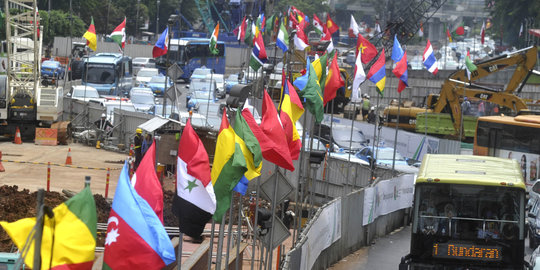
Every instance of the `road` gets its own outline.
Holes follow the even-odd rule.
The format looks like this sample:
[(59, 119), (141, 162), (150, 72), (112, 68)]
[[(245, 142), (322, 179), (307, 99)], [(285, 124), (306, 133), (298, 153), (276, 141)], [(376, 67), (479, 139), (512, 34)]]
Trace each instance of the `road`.
[[(380, 270), (393, 270), (397, 269), (402, 256), (407, 255), (410, 249), (410, 239), (411, 227), (407, 226), (399, 229), (382, 238), (376, 239), (375, 244), (361, 249), (348, 256), (329, 268), (331, 270), (345, 270), (349, 269), (364, 270), (371, 270), (375, 269)], [(528, 247), (529, 242), (527, 238), (525, 251), (526, 255), (524, 259), (528, 261), (533, 251), (533, 250)]]

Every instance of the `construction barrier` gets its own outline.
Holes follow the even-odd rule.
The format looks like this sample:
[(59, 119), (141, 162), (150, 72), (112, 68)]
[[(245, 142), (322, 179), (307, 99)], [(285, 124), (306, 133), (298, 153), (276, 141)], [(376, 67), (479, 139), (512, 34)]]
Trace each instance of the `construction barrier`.
[[(55, 163), (51, 163), (49, 164), (53, 166), (64, 167), (75, 168), (79, 169), (94, 170), (106, 170), (110, 168), (102, 168), (92, 167), (78, 166), (68, 165)], [(26, 161), (8, 160), (0, 160), (0, 164), (2, 162), (8, 162), (25, 164), (42, 165), (47, 165), (50, 163), (48, 162), (30, 162)], [(109, 170), (121, 170), (122, 168), (120, 167), (118, 168), (112, 168)]]
[(58, 131), (57, 129), (49, 128), (36, 128), (35, 137), (35, 144), (38, 145), (43, 145), (56, 146), (58, 143)]

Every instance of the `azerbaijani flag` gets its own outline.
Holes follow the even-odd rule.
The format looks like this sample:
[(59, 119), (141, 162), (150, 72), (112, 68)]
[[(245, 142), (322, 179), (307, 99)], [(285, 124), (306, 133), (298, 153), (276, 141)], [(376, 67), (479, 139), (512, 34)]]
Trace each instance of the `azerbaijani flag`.
[(217, 55), (219, 52), (218, 48), (217, 50), (217, 45), (219, 30), (219, 21), (216, 25), (215, 29), (213, 31), (209, 44), (210, 53), (214, 55)]
[[(93, 196), (89, 187), (85, 187), (81, 192), (53, 209), (54, 217), (50, 218), (46, 215), (44, 217), (44, 223), (41, 252), (41, 269), (91, 269), (93, 264), (95, 255), (96, 239), (97, 219), (96, 208)], [(32, 230), (36, 222), (36, 218), (25, 218), (23, 219), (9, 223), (2, 221), (0, 224), (11, 238), (20, 251), (22, 250), (29, 234)], [(34, 247), (34, 242), (29, 249), (25, 260), (25, 264), (33, 269)]]
[(385, 74), (385, 58), (384, 47), (378, 59), (377, 60), (370, 69), (367, 76), (371, 82), (372, 81), (375, 84), (379, 94), (383, 96), (384, 92), (385, 82), (386, 79)]
[(97, 51), (97, 40), (95, 28), (94, 24), (93, 17), (91, 17), (91, 23), (88, 29), (83, 36), (87, 41), (87, 45), (94, 51)]
[(175, 261), (175, 252), (170, 239), (161, 222), (149, 204), (136, 191), (129, 181), (129, 172), (127, 160), (120, 174), (111, 210), (107, 224), (107, 236), (105, 242), (104, 249), (103, 269), (161, 269), (167, 265)]
[(157, 175), (155, 166), (156, 164), (156, 145), (155, 140), (145, 154), (136, 171), (132, 177), (131, 182), (138, 194), (147, 201), (150, 206), (154, 211), (163, 224), (163, 211), (164, 207), (163, 202), (163, 194), (162, 187)]
[(126, 18), (124, 18), (123, 22), (114, 29), (110, 36), (111, 39), (115, 42), (123, 49), (125, 48), (125, 42), (126, 36), (125, 32), (126, 22)]
[(213, 218), (216, 222), (220, 222), (230, 205), (233, 189), (244, 175), (248, 169), (246, 160), (242, 151), (241, 145), (243, 142), (236, 134), (233, 128), (229, 123), (226, 112), (226, 108), (224, 108), (220, 129), (217, 139), (211, 174), (212, 183), (216, 197), (217, 203), (216, 209)]

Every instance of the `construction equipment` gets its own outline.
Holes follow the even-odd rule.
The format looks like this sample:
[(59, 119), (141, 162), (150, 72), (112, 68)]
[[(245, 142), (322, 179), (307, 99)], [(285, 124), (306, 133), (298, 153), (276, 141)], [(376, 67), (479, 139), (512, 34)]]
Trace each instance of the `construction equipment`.
[(61, 87), (40, 85), (40, 67), (42, 40), (39, 29), (39, 16), (37, 6), (37, 0), (5, 0), (6, 21), (7, 63), (7, 76), (0, 77), (0, 135), (13, 135), (19, 126), (22, 138), (35, 138), (35, 127), (48, 127), (61, 116), (63, 103), (62, 101), (63, 91)]
[[(426, 103), (427, 109), (418, 107), (400, 108), (399, 124), (400, 128), (425, 132), (425, 125), (419, 130), (418, 125), (423, 125), (426, 119), (420, 120), (417, 116), (428, 117), (439, 117), (438, 121), (432, 121), (428, 127), (428, 133), (443, 135), (461, 135), (465, 137), (475, 135), (471, 132), (462, 132), (462, 116), (461, 103), (465, 97), (475, 100), (490, 102), (507, 108), (515, 113), (528, 108), (525, 102), (518, 96), (529, 77), (534, 71), (537, 59), (537, 47), (530, 47), (476, 63), (477, 70), (472, 72), (470, 81), (467, 76), (466, 70), (459, 70), (450, 75), (443, 84), (439, 95), (434, 94), (428, 95)], [(516, 68), (506, 88), (502, 89), (493, 89), (475, 81), (510, 67)], [(387, 126), (396, 126), (398, 106), (389, 106), (383, 113), (388, 117)], [(450, 119), (452, 126), (444, 127), (450, 123), (446, 121), (440, 121), (441, 114), (449, 114), (445, 118)], [(472, 118), (473, 123), (476, 118)]]

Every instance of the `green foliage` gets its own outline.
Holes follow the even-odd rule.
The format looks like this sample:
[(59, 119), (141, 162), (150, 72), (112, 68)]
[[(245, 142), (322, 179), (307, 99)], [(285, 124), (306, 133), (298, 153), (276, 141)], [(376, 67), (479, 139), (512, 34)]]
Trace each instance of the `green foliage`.
[(496, 0), (495, 3), (495, 7), (491, 12), (493, 23), (493, 28), (503, 32), (503, 41), (508, 44), (518, 46), (519, 41), (519, 30), (522, 23), (525, 24), (525, 19), (528, 18), (534, 19), (536, 25), (540, 24), (540, 13), (538, 12), (540, 9), (540, 1), (536, 0)]
[(43, 32), (42, 32), (44, 44), (51, 44), (53, 41), (55, 36), (69, 36), (71, 31), (71, 36), (82, 36), (88, 27), (84, 23), (78, 16), (73, 16), (73, 20), (71, 22), (69, 18), (69, 13), (59, 10), (51, 10), (50, 13), (43, 11), (39, 12), (41, 18), (40, 25), (43, 26)]

